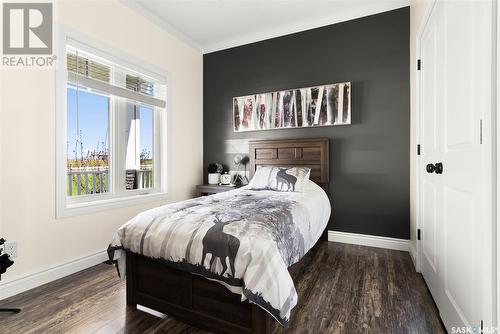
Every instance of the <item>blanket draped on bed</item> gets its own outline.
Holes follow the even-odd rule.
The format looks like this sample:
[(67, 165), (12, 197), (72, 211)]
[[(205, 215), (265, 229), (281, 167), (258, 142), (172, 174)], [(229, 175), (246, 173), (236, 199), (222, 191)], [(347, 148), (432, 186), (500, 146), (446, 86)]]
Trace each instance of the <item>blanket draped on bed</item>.
[(263, 308), (277, 319), (283, 325), (287, 327), (291, 309), (297, 304), (297, 293), (287, 268), (301, 259), (304, 254), (317, 240), (311, 240), (311, 223), (306, 208), (286, 193), (277, 193), (273, 195), (268, 192), (244, 191), (230, 191), (225, 194), (197, 198), (160, 207), (143, 212), (124, 225), (116, 232), (108, 250), (111, 260), (118, 260), (118, 269), (123, 279), (125, 275), (124, 264), (125, 250), (163, 261), (176, 267), (223, 283), (229, 290), (242, 295), (242, 301), (247, 299)]

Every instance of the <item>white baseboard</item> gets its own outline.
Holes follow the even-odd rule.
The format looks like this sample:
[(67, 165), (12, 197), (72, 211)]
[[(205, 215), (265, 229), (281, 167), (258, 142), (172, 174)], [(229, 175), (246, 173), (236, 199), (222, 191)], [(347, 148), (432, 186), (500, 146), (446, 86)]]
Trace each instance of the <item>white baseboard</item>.
[(0, 282), (0, 300), (4, 299), (39, 286), (69, 275), (88, 268), (108, 260), (108, 256), (106, 251), (103, 251), (93, 254), (71, 261), (19, 278), (12, 281)]
[(410, 240), (393, 238), (352, 233), (333, 231), (328, 231), (328, 241), (367, 246), (381, 248), (403, 251), (409, 251)]

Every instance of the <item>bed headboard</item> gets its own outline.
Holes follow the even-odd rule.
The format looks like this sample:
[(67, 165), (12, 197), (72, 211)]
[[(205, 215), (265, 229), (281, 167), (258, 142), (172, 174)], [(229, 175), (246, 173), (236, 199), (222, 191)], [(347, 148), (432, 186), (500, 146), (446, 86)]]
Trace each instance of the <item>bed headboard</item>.
[(308, 138), (306, 139), (291, 139), (269, 140), (261, 140), (249, 141), (250, 171), (251, 178), (258, 166), (302, 166), (311, 168), (311, 172), (310, 179), (320, 185), (325, 191), (328, 189), (329, 181), (329, 138)]

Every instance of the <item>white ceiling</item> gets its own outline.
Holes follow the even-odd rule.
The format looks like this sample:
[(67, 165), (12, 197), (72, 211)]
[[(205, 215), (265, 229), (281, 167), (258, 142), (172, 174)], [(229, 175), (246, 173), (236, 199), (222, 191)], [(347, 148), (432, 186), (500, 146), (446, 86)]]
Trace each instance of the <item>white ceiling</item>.
[(207, 53), (262, 40), (331, 24), (402, 7), (409, 5), (409, 0), (162, 0), (123, 0), (128, 6), (144, 15), (170, 32), (186, 41), (203, 52)]

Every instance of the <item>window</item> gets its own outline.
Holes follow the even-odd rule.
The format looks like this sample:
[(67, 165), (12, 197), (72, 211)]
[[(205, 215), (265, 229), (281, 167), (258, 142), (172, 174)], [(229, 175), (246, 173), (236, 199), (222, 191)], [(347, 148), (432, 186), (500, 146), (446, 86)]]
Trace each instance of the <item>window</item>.
[(104, 193), (108, 191), (109, 177), (109, 123), (110, 97), (93, 92), (89, 89), (68, 83), (67, 92), (67, 156), (66, 160), (68, 189), (68, 196), (78, 196), (84, 194), (93, 194)]
[(149, 106), (144, 106), (127, 103), (125, 147), (126, 147), (126, 157), (125, 161), (126, 175), (125, 179), (126, 185), (126, 190), (141, 189), (146, 189), (153, 188), (154, 183), (153, 172), (153, 163), (154, 119), (154, 109)]
[[(64, 195), (58, 193), (58, 205), (63, 206), (63, 210), (58, 210), (60, 216), (66, 211), (96, 205), (107, 205), (121, 201), (141, 198), (165, 192), (165, 154), (162, 154), (162, 146), (165, 146), (166, 121), (166, 80), (140, 67), (123, 62), (112, 56), (108, 55), (72, 40), (68, 39), (65, 51), (65, 81), (64, 140), (58, 135), (58, 145), (65, 148), (64, 159), (58, 159), (60, 163), (64, 160), (64, 173), (58, 173), (59, 182), (64, 184)], [(57, 191), (63, 192), (61, 184)]]

